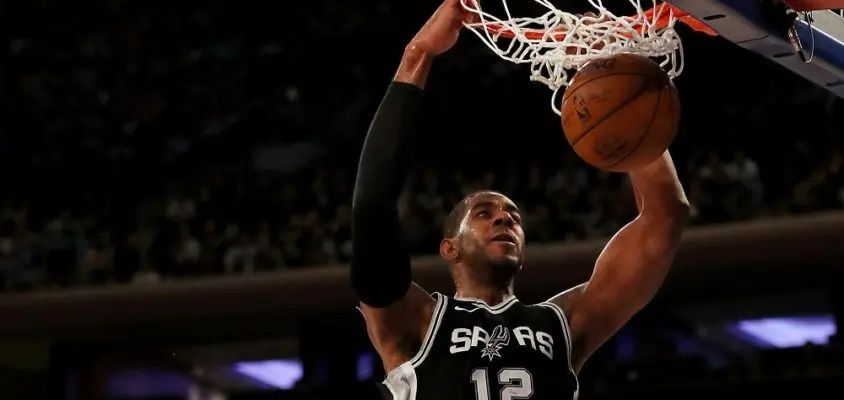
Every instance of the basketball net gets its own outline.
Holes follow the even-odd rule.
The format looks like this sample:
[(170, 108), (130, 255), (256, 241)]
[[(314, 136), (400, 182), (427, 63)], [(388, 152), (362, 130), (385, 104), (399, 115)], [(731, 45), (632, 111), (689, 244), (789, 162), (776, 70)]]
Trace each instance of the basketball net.
[(627, 0), (637, 9), (634, 16), (617, 16), (604, 7), (602, 0), (588, 0), (595, 11), (587, 15), (576, 15), (559, 10), (548, 0), (532, 0), (548, 10), (538, 17), (515, 17), (511, 14), (507, 0), (501, 0), (506, 18), (500, 18), (483, 11), (478, 0), (461, 0), (461, 4), (468, 11), (478, 15), (478, 22), (465, 25), (488, 47), (501, 58), (514, 63), (530, 65), (530, 79), (544, 84), (554, 91), (551, 100), (553, 110), (560, 115), (560, 111), (556, 105), (558, 93), (570, 84), (570, 74), (579, 69), (588, 61), (621, 53), (630, 53), (654, 58), (672, 79), (680, 75), (683, 69), (683, 54), (682, 43), (674, 28), (675, 23), (679, 20), (698, 30), (713, 35), (717, 34), (693, 17), (671, 5), (651, 0), (652, 8), (645, 10), (641, 4), (642, 0)]

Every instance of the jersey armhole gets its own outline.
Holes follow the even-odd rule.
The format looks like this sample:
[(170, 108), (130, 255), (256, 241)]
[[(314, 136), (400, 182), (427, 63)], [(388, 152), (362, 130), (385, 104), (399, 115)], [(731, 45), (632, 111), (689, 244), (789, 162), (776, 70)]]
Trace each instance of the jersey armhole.
[(426, 335), (416, 355), (409, 360), (411, 366), (415, 368), (422, 364), (430, 352), (436, 338), (436, 334), (440, 327), (447, 307), (447, 297), (437, 292), (433, 293), (437, 300), (434, 309), (427, 331)]
[(569, 367), (571, 368), (571, 357), (572, 343), (570, 327), (568, 321), (567, 317), (565, 313), (561, 307), (554, 303), (550, 302), (542, 302), (541, 305), (546, 307), (552, 310), (556, 315), (560, 321), (563, 333), (566, 343), (566, 348)]
[(447, 296), (435, 292), (431, 294), (436, 297), (436, 302), (426, 334), (417, 353), (410, 359), (387, 373), (386, 377), (382, 383), (392, 397), (397, 400), (414, 399), (418, 384), (416, 378), (416, 374), (415, 369), (423, 362), (430, 352), (436, 338), (436, 334), (440, 327), (447, 307)]

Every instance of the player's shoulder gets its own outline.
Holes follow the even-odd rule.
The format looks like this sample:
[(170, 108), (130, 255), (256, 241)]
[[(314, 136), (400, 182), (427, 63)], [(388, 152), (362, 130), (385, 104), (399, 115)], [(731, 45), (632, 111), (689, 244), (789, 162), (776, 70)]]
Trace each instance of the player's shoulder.
[(559, 318), (566, 319), (565, 312), (562, 307), (550, 301), (543, 301), (545, 302), (536, 303), (526, 306), (531, 309), (544, 314), (551, 315), (555, 319)]

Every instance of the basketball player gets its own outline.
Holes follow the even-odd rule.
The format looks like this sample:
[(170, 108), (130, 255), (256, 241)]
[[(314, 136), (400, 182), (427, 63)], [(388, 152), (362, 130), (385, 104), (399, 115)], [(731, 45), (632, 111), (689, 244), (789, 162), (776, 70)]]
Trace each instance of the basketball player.
[(459, 0), (445, 0), (405, 49), (401, 63), (371, 125), (361, 155), (353, 202), (353, 254), (350, 272), (370, 338), (388, 373), (384, 385), (393, 400), (555, 400), (578, 397), (577, 373), (587, 358), (651, 299), (665, 278), (680, 239), (689, 206), (668, 153), (642, 170), (630, 173), (640, 214), (611, 239), (597, 261), (591, 279), (538, 305), (523, 305), (513, 295), (513, 277), (521, 269), (525, 240), (519, 208), (503, 194), (486, 191), (471, 194), (457, 205), (447, 219), (439, 253), (450, 266), (457, 292), (454, 298), (429, 293), (411, 281), (411, 260), (399, 220), (397, 201), (414, 160), (414, 146), (422, 138), (418, 131), (424, 88), (433, 59), (453, 46), (463, 23), (470, 17), (461, 7)]

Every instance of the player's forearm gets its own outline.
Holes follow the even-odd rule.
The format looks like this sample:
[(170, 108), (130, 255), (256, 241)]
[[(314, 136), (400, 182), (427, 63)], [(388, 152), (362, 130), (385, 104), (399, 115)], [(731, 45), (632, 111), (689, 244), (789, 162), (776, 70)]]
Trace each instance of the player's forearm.
[(416, 161), (415, 152), (421, 119), (424, 79), (428, 72), (422, 73), (427, 67), (421, 66), (420, 62), (405, 57), (396, 75), (396, 80), (389, 87), (374, 117), (363, 146), (359, 162), (352, 204), (353, 249), (350, 272), (351, 281), (361, 301), (373, 307), (385, 307), (400, 299), (406, 292), (411, 283), (410, 256), (399, 219), (397, 202), (411, 168)]
[(422, 109), (423, 91), (416, 86), (400, 82), (392, 82), (389, 87), (372, 121), (362, 148), (354, 190), (353, 207), (374, 203), (381, 205), (395, 206), (409, 171), (415, 161), (415, 146), (417, 142)]
[(412, 43), (407, 46), (397, 71), (394, 77), (394, 81), (405, 83), (424, 89), (426, 85), (433, 59), (431, 55), (426, 52), (419, 49)]
[(688, 204), (670, 155), (666, 152), (657, 160), (643, 169), (630, 173), (640, 211), (639, 217), (621, 229), (608, 243), (596, 262), (594, 271), (588, 283), (559, 295), (550, 301), (563, 307), (569, 317), (573, 345), (572, 352), (572, 364), (577, 370), (590, 354), (616, 332), (654, 297), (667, 275), (680, 241), (688, 210)]
[(683, 222), (688, 212), (689, 204), (679, 179), (670, 154), (666, 151), (660, 158), (644, 168), (629, 173), (634, 189), (637, 205), (642, 215), (651, 215), (683, 220), (678, 222)]
[(420, 126), (424, 88), (431, 65), (431, 57), (409, 45), (402, 58), (392, 83), (388, 89), (372, 121), (362, 150), (354, 194), (353, 206), (374, 203), (391, 206), (395, 204), (404, 185), (407, 174), (415, 160), (414, 154)]

